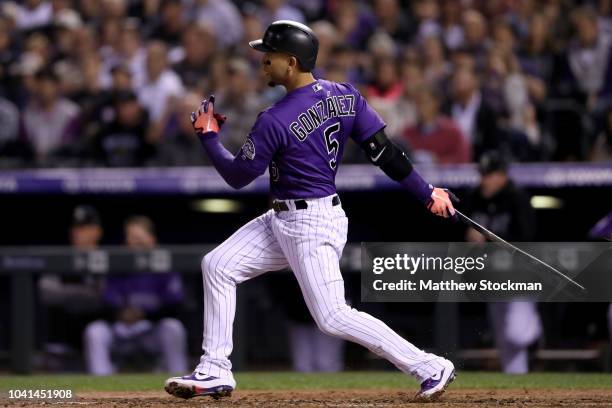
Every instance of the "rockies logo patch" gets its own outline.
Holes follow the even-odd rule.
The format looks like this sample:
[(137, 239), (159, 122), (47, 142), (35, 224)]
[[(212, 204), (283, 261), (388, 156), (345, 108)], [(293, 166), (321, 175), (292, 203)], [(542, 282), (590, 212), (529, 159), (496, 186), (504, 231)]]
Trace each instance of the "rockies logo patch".
[(249, 160), (253, 160), (255, 156), (255, 146), (252, 140), (248, 138), (247, 138), (243, 146), (242, 147), (242, 155), (243, 159), (248, 158)]

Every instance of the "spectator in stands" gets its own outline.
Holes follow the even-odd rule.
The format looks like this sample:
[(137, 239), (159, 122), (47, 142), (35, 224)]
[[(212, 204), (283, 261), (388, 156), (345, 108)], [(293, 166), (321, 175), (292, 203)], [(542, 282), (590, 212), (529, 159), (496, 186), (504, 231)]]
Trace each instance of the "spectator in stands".
[(267, 26), (273, 22), (279, 20), (290, 20), (302, 23), (306, 23), (303, 13), (297, 8), (290, 4), (285, 0), (263, 0), (261, 9), (259, 11), (259, 17), (263, 25)]
[(612, 99), (612, 38), (601, 34), (597, 16), (592, 10), (584, 8), (575, 10), (572, 16), (577, 35), (573, 43), (569, 45), (568, 59), (570, 68), (579, 88), (587, 95), (587, 108), (591, 111), (596, 110), (600, 111)]
[(480, 68), (483, 64), (486, 52), (489, 46), (490, 41), (487, 35), (488, 31), (487, 21), (480, 11), (474, 9), (470, 9), (463, 12), (462, 17), (462, 25), (464, 37), (464, 41), (462, 47), (474, 55), (476, 62), (477, 68)]
[(166, 43), (171, 50), (174, 48), (179, 46), (185, 25), (185, 20), (183, 12), (182, 0), (162, 0), (159, 10), (159, 17), (154, 28), (153, 29), (150, 38), (161, 41)]
[(497, 17), (493, 22), (491, 29), (491, 48), (496, 49), (502, 56), (507, 57), (515, 53), (517, 46), (517, 39), (512, 27), (504, 17)]
[(197, 22), (206, 26), (211, 27), (221, 49), (225, 49), (235, 46), (241, 39), (243, 35), (243, 28), (239, 10), (233, 2), (228, 0), (202, 0), (197, 2), (198, 9), (193, 12), (197, 17)]
[(399, 74), (399, 70), (395, 58), (390, 57), (374, 60), (374, 69), (373, 80), (369, 86), (367, 86), (365, 94), (369, 103), (383, 118), (387, 124), (386, 133), (392, 137), (399, 134), (402, 129), (400, 129), (397, 122), (401, 117), (397, 110), (399, 101), (402, 95), (404, 85)]
[(359, 54), (347, 46), (342, 44), (339, 44), (333, 48), (332, 53), (333, 57), (333, 61), (332, 65), (336, 68), (344, 72), (346, 79), (344, 80), (358, 86), (365, 82), (364, 75), (359, 64)]
[(516, 57), (511, 52), (505, 53), (495, 48), (490, 50), (487, 57), (486, 70), (483, 76), (483, 85), (482, 89), (483, 99), (494, 110), (503, 130), (499, 131), (506, 136), (507, 150), (516, 160), (527, 161), (536, 159), (539, 155), (541, 140), (541, 129), (537, 120), (535, 108), (530, 102), (528, 81), (521, 71)]
[(44, 163), (49, 156), (60, 153), (60, 149), (68, 147), (76, 138), (78, 134), (78, 120), (79, 110), (78, 106), (60, 94), (58, 77), (52, 70), (44, 70), (36, 74), (34, 84), (35, 88), (33, 97), (26, 107), (22, 119), (24, 135), (31, 145), (39, 163)]
[[(48, 274), (40, 277), (38, 284), (38, 289), (41, 303), (44, 307), (44, 320), (43, 324), (46, 331), (44, 341), (43, 348), (49, 358), (47, 362), (52, 368), (61, 369), (71, 368), (70, 357), (82, 346), (80, 337), (87, 323), (101, 315), (102, 311), (101, 294), (102, 282), (99, 276), (89, 275), (52, 275)], [(96, 209), (87, 205), (81, 205), (74, 208), (72, 215), (69, 238), (71, 247), (77, 251), (86, 251), (96, 249), (100, 243), (103, 235), (103, 229), (100, 216)]]
[(423, 86), (415, 94), (415, 99), (418, 115), (418, 120), (416, 125), (405, 129), (403, 133), (404, 138), (409, 147), (416, 162), (427, 163), (450, 164), (470, 162), (470, 146), (454, 121), (446, 116), (440, 114), (439, 109), (441, 97), (435, 88)]
[[(526, 127), (525, 118), (525, 110), (530, 104), (527, 81), (521, 71), (516, 58), (512, 53), (504, 53), (495, 49), (491, 49), (488, 53), (485, 72), (483, 76), (483, 83), (482, 90), (483, 98), (487, 104), (493, 108), (497, 116), (504, 119), (511, 128), (521, 131), (524, 131)], [(539, 143), (535, 139), (534, 143)]]
[[(237, 2), (230, 0), (81, 1), (59, 0), (29, 0), (3, 3), (0, 19), (0, 94), (23, 110), (35, 88), (34, 73), (54, 63), (60, 82), (61, 93), (79, 103), (87, 113), (99, 90), (106, 91), (111, 82), (113, 68), (123, 64), (130, 69), (133, 88), (147, 109), (154, 125), (148, 135), (152, 144), (157, 144), (171, 127), (165, 93), (181, 95), (180, 85), (203, 94), (225, 92), (228, 60), (244, 57), (254, 69), (259, 69), (260, 56), (247, 46), (248, 40), (261, 37), (266, 20), (288, 18), (303, 21), (305, 12), (320, 39), (317, 74), (327, 76), (326, 71), (357, 85), (380, 81), (373, 65), (387, 58), (421, 64), (427, 81), (435, 83), (451, 98), (452, 81), (446, 82), (450, 72), (472, 69), (486, 103), (502, 121), (497, 128), (504, 131), (486, 135), (488, 145), (481, 147), (481, 131), (473, 144), (475, 151), (492, 148), (505, 148), (521, 160), (538, 159), (542, 153), (558, 160), (589, 158), (590, 121), (597, 121), (612, 97), (611, 32), (606, 2), (594, 4), (598, 12), (573, 2), (463, 2), (459, 0), (378, 1), (338, 0), (325, 5), (324, 1), (268, 0), (260, 2)], [(384, 98), (379, 107), (391, 130), (404, 128), (412, 120), (403, 108), (389, 109)], [(171, 65), (181, 81), (151, 78), (146, 57), (151, 51), (158, 67)], [(275, 101), (281, 93), (258, 83), (255, 90), (260, 100)], [(555, 135), (555, 143), (541, 144), (557, 151), (540, 153), (536, 142), (541, 126), (543, 135)], [(575, 107), (552, 105), (547, 102), (556, 97), (569, 97), (579, 102)], [(101, 55), (102, 67), (97, 80), (93, 80), (98, 59), (93, 54)], [(458, 121), (467, 137), (473, 137), (465, 121)], [(502, 76), (492, 66), (506, 66), (506, 74)], [(590, 115), (580, 112), (581, 106), (586, 107)], [(143, 92), (156, 95), (142, 97)], [(518, 58), (519, 65), (510, 62)], [(88, 122), (90, 114), (82, 116)]]
[(228, 63), (228, 75), (227, 86), (218, 95), (216, 105), (219, 112), (223, 112), (228, 117), (238, 117), (242, 119), (233, 123), (229, 120), (223, 127), (223, 143), (230, 152), (237, 152), (244, 143), (246, 138), (250, 131), (250, 126), (255, 120), (264, 107), (263, 102), (254, 91), (254, 85), (252, 79), (255, 71), (249, 66), (246, 60), (238, 58), (233, 58)]
[(115, 93), (124, 92), (133, 92), (134, 90), (133, 79), (131, 71), (126, 65), (120, 64), (112, 68), (110, 72), (111, 74), (111, 91)]
[(374, 2), (373, 7), (379, 29), (380, 28), (390, 35), (393, 40), (401, 45), (407, 45), (413, 37), (414, 33), (413, 25), (403, 9), (401, 8), (398, 0), (383, 0)]
[[(376, 64), (377, 61), (388, 59), (395, 59), (399, 53), (400, 50), (397, 44), (393, 40), (389, 34), (382, 30), (378, 30), (372, 34), (367, 43), (366, 51), (364, 60), (369, 61), (364, 63), (365, 66), (369, 67)], [(374, 75), (376, 75), (375, 71)]]
[(53, 24), (54, 45), (55, 51), (54, 56), (56, 60), (62, 60), (75, 58), (78, 50), (77, 44), (78, 38), (78, 32), (82, 27), (82, 21), (79, 14), (75, 11), (71, 9), (64, 9), (57, 13), (54, 19)]
[(157, 143), (161, 138), (169, 116), (169, 107), (179, 99), (184, 93), (184, 88), (180, 77), (168, 67), (167, 52), (167, 48), (162, 42), (156, 41), (151, 41), (147, 47), (146, 70), (146, 78), (144, 86), (138, 89), (138, 94), (139, 100), (142, 105), (148, 111), (152, 126), (152, 130), (147, 136), (151, 143)]
[(315, 34), (319, 41), (319, 48), (317, 56), (317, 66), (315, 69), (315, 77), (327, 77), (327, 70), (332, 60), (336, 60), (337, 56), (334, 52), (339, 44), (337, 29), (328, 21), (320, 20), (309, 25)]
[[(470, 70), (476, 72), (476, 59), (474, 55), (468, 50), (464, 48), (457, 48), (452, 51), (450, 57), (450, 61), (452, 68), (452, 72), (465, 69)], [(450, 97), (451, 92), (449, 92)]]
[(11, 72), (11, 68), (18, 56), (15, 48), (14, 39), (14, 33), (10, 19), (0, 14), (0, 95), (15, 102), (16, 100), (15, 94), (18, 93), (19, 83), (15, 77), (15, 73)]
[(155, 153), (155, 146), (147, 142), (147, 132), (149, 132), (149, 122), (147, 113), (140, 104), (135, 94), (131, 91), (117, 92), (113, 97), (113, 111), (114, 119), (107, 124), (102, 124), (99, 131), (92, 141), (91, 154), (95, 160), (109, 166), (120, 167), (141, 166)]
[(434, 0), (419, 0), (412, 3), (412, 11), (417, 21), (417, 26), (416, 39), (418, 43), (428, 37), (440, 35), (441, 29), (439, 21), (440, 8), (438, 2)]
[(451, 66), (445, 56), (443, 45), (439, 37), (435, 36), (431, 36), (424, 39), (422, 43), (421, 50), (423, 56), (424, 78), (430, 85), (435, 86), (442, 89), (447, 82), (451, 72)]
[[(194, 106), (198, 106), (201, 102), (201, 95), (193, 93), (186, 93), (176, 105), (173, 114), (173, 119), (176, 123), (176, 126), (169, 129), (157, 149), (157, 153), (150, 163), (157, 166), (202, 166), (211, 164), (207, 156), (202, 150), (200, 141), (195, 132), (193, 132), (193, 126), (190, 119)], [(228, 129), (224, 126), (223, 130), (224, 144), (226, 144), (226, 138)], [(246, 133), (241, 136), (244, 139)]]
[(572, 21), (575, 31), (575, 35), (568, 47), (566, 58), (557, 69), (557, 85), (556, 89), (560, 96), (569, 96), (583, 103), (588, 111), (601, 111), (607, 102), (612, 96), (612, 43), (610, 38), (600, 34), (597, 16), (590, 8), (580, 8), (572, 11)]
[(21, 4), (16, 4), (16, 15), (15, 13), (16, 27), (20, 30), (30, 30), (46, 26), (51, 23), (53, 15), (52, 5), (50, 1), (38, 0), (26, 0)]
[(242, 17), (243, 36), (237, 45), (237, 54), (247, 59), (252, 67), (257, 68), (261, 67), (261, 53), (247, 45), (252, 38), (262, 38), (265, 28), (255, 14), (253, 10), (246, 9)]
[[(479, 186), (463, 200), (464, 208), (468, 215), (477, 222), (508, 241), (532, 241), (535, 234), (535, 215), (529, 201), (527, 194), (515, 185), (508, 176), (507, 163), (503, 155), (498, 152), (489, 151), (482, 155), (479, 162), (479, 168), (481, 179)], [(542, 331), (541, 323), (536, 304), (528, 301), (491, 302), (487, 306), (495, 337), (495, 343), (499, 353), (502, 366), (505, 373), (518, 374), (528, 373), (528, 347), (538, 339)], [(466, 231), (466, 240), (470, 242), (485, 242), (486, 238), (472, 227)]]
[(131, 72), (134, 89), (139, 89), (144, 86), (147, 81), (147, 50), (143, 43), (141, 36), (141, 23), (135, 19), (127, 19), (121, 25), (119, 37), (119, 42), (116, 47), (116, 52), (107, 59), (108, 69), (121, 64), (127, 65)]
[(51, 38), (40, 31), (36, 31), (26, 37), (24, 47), (24, 51), (39, 58), (43, 64), (52, 64), (55, 51), (55, 44), (51, 42)]
[(128, 15), (130, 2), (127, 0), (102, 0), (102, 5), (99, 9), (99, 13), (103, 21), (116, 20), (124, 20)]
[(349, 45), (352, 49), (361, 50), (365, 49), (366, 44), (376, 28), (376, 24), (375, 20), (367, 6), (352, 0), (343, 0), (336, 3), (330, 13), (332, 19), (338, 30), (339, 38), (341, 42)]
[(450, 105), (447, 110), (458, 125), (463, 135), (467, 137), (468, 141), (472, 146), (473, 153), (472, 157), (478, 159), (483, 152), (487, 150), (499, 148), (503, 146), (503, 136), (498, 128), (497, 117), (494, 111), (483, 98), (478, 81), (474, 72), (469, 69), (458, 69), (453, 74), (451, 81), (451, 94)]
[(591, 151), (590, 158), (591, 161), (599, 161), (612, 162), (612, 105), (610, 105), (603, 116), (603, 127), (601, 132), (597, 136), (595, 140)]
[[(128, 67), (124, 65), (119, 65), (112, 68), (110, 73), (111, 77), (110, 89), (106, 89), (101, 80), (95, 80), (96, 76), (102, 73), (97, 71), (102, 68), (98, 62), (101, 58), (97, 55), (93, 55), (83, 60), (84, 65), (82, 70), (85, 78), (88, 78), (86, 88), (73, 97), (81, 105), (83, 110), (82, 115), (84, 126), (82, 130), (83, 138), (85, 149), (95, 143), (95, 138), (99, 135), (103, 128), (116, 119), (114, 103), (117, 95), (132, 92), (132, 78), (131, 73)], [(84, 152), (81, 156), (85, 157), (88, 152)]]
[(4, 156), (4, 152), (6, 151), (17, 141), (19, 129), (19, 113), (17, 107), (7, 99), (0, 97), (0, 156)]
[(417, 122), (417, 112), (415, 100), (416, 95), (425, 82), (423, 71), (420, 65), (409, 60), (402, 63), (401, 70), (401, 76), (404, 86), (402, 97), (398, 104), (400, 111), (400, 115), (401, 121), (398, 125), (401, 130), (397, 137), (401, 136), (401, 132), (407, 128), (414, 126)]
[(527, 34), (518, 52), (519, 63), (526, 78), (529, 95), (532, 101), (538, 104), (542, 103), (545, 99), (547, 95), (547, 83), (550, 79), (552, 70), (552, 40), (548, 30), (546, 17), (541, 14), (535, 14), (530, 17)]
[[(87, 326), (84, 333), (84, 340), (86, 360), (89, 373), (96, 375), (108, 375), (113, 373), (124, 364), (144, 355), (145, 364), (160, 356), (162, 360), (156, 368), (173, 373), (184, 372), (187, 368), (187, 355), (186, 332), (181, 322), (171, 316), (173, 309), (183, 301), (183, 286), (179, 275), (175, 273), (141, 273), (127, 276), (113, 275), (109, 276), (104, 291), (103, 299), (113, 311), (115, 319), (111, 323), (101, 320), (94, 321)], [(142, 216), (132, 216), (125, 222), (125, 239), (127, 247), (134, 250), (153, 250), (157, 245), (154, 223), (149, 218)]]
[(184, 31), (182, 37), (182, 49), (184, 53), (183, 58), (171, 67), (179, 76), (184, 85), (188, 88), (202, 90), (209, 87), (207, 83), (207, 79), (215, 50), (216, 40), (211, 29), (199, 23), (191, 23)]
[(441, 26), (443, 42), (446, 48), (450, 50), (454, 50), (462, 45), (464, 41), (463, 29), (461, 23), (462, 6), (460, 0), (443, 0), (441, 7)]

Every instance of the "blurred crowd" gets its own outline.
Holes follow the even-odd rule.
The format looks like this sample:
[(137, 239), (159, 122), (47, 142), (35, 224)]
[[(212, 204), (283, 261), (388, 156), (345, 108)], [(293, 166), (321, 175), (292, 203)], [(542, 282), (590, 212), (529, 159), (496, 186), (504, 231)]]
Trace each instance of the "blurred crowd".
[[(612, 161), (612, 0), (376, 0), (233, 0), (25, 0), (0, 2), (0, 167), (111, 166), (191, 166), (208, 164), (190, 125), (189, 114), (206, 94), (216, 93), (218, 110), (229, 117), (222, 133), (224, 144), (235, 152), (242, 144), (258, 113), (283, 95), (282, 88), (269, 88), (260, 77), (260, 55), (248, 48), (248, 40), (258, 39), (271, 21), (287, 19), (308, 23), (321, 41), (315, 77), (354, 83), (387, 123), (387, 133), (419, 163), (459, 163), (477, 161), (484, 151), (499, 150), (515, 161)], [(348, 149), (344, 161), (365, 162), (358, 149)]]

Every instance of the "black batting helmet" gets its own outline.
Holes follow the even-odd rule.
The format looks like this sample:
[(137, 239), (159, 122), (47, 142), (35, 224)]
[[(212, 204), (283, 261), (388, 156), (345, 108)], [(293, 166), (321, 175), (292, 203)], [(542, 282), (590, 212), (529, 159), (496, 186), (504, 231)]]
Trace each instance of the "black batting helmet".
[(280, 20), (272, 23), (266, 30), (262, 39), (249, 42), (249, 45), (256, 50), (264, 52), (282, 52), (295, 56), (304, 71), (312, 71), (315, 66), (318, 51), (319, 43), (313, 31), (305, 25), (294, 21), (286, 20)]

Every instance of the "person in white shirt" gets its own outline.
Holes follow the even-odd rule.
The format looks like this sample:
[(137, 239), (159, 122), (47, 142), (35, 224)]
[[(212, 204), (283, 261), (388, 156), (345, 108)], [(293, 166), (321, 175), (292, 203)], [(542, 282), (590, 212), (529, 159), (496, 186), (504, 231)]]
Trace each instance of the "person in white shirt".
[(69, 146), (76, 135), (78, 117), (80, 110), (77, 105), (61, 95), (59, 88), (59, 79), (51, 70), (45, 70), (36, 74), (35, 79), (34, 97), (26, 107), (22, 117), (24, 133), (32, 148), (38, 160), (43, 161), (63, 147)]
[(150, 134), (151, 142), (157, 141), (161, 136), (169, 111), (168, 107), (185, 93), (184, 87), (180, 78), (174, 71), (168, 68), (167, 53), (167, 48), (164, 43), (157, 41), (151, 41), (147, 49), (146, 66), (146, 78), (144, 86), (139, 89), (138, 94), (139, 101), (147, 110), (154, 127), (154, 131)]
[(454, 71), (451, 81), (451, 98), (448, 110), (449, 115), (455, 120), (463, 134), (473, 146), (473, 158), (477, 159), (486, 151), (504, 148), (504, 136), (499, 128), (496, 115), (492, 108), (483, 100), (480, 90), (480, 86), (473, 70), (468, 68), (461, 68)]

